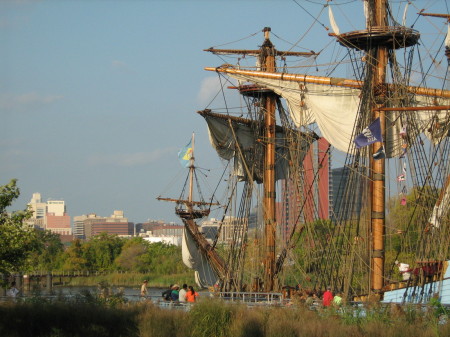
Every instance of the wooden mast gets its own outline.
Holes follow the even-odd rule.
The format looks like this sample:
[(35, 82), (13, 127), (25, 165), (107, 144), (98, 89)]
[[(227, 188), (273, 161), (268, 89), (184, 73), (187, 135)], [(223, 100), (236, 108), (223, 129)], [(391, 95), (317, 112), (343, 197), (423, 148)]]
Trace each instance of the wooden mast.
[[(396, 87), (386, 83), (386, 72), (389, 50), (409, 47), (415, 45), (419, 39), (420, 34), (411, 28), (391, 26), (387, 24), (387, 0), (370, 0), (367, 2), (369, 11), (366, 30), (337, 35), (335, 36), (341, 44), (347, 47), (363, 50), (368, 54), (368, 77), (365, 81), (371, 81), (371, 89), (368, 98), (371, 102), (370, 107), (371, 111), (364, 111), (370, 114), (372, 121), (380, 117), (381, 132), (384, 140), (386, 123), (385, 115), (388, 91)], [(385, 158), (375, 159), (371, 155), (369, 165), (371, 182), (370, 195), (371, 212), (370, 219), (371, 244), (370, 289), (372, 294), (381, 295), (384, 285), (385, 239)], [(375, 153), (384, 145), (381, 141), (371, 145), (371, 154)], [(418, 93), (413, 86), (406, 89)], [(427, 89), (421, 92), (428, 93)]]
[[(264, 182), (263, 209), (265, 229), (265, 243), (264, 280), (264, 290), (267, 292), (273, 290), (274, 286), (275, 260), (275, 233), (277, 224), (276, 221), (276, 212), (275, 208), (276, 202), (275, 179), (275, 153), (276, 133), (275, 135), (276, 119), (275, 111), (276, 103), (276, 95), (273, 93), (265, 93), (263, 97), (264, 110), (265, 137), (266, 141), (263, 180)], [(264, 30), (265, 40), (261, 48), (261, 64), (264, 68), (263, 70), (269, 72), (275, 72), (275, 60), (274, 47), (270, 40), (270, 28), (265, 26)]]
[(190, 184), (189, 185), (188, 204), (188, 208), (191, 212), (192, 211), (193, 191), (194, 180), (195, 160), (194, 156), (195, 144), (195, 133), (193, 133), (191, 143), (192, 141), (192, 150), (190, 158), (189, 173), (189, 180)]
[[(372, 198), (371, 202), (372, 206), (371, 217), (372, 244), (371, 263), (371, 288), (374, 293), (380, 293), (384, 284), (384, 260), (385, 212), (385, 158), (375, 160), (372, 156), (370, 160), (371, 178), (372, 184), (371, 188)], [(372, 88), (374, 89), (375, 105), (377, 109), (385, 107), (386, 98), (386, 94), (385, 90), (377, 90), (377, 88), (384, 88), (386, 81), (386, 69), (388, 57), (388, 50), (386, 45), (382, 44), (375, 45), (375, 53), (376, 57), (373, 66), (373, 80)], [(386, 0), (374, 0), (373, 5), (369, 19), (367, 28), (370, 32), (373, 26), (384, 29), (386, 26), (386, 17), (387, 13), (386, 6)], [(372, 114), (373, 120), (380, 118), (382, 134), (384, 139), (386, 121), (384, 111), (380, 110), (374, 110)], [(384, 146), (382, 142), (377, 142), (372, 145), (372, 153), (376, 153), (380, 147)]]
[[(276, 202), (275, 179), (275, 155), (276, 133), (276, 104), (277, 96), (274, 92), (260, 88), (260, 90), (256, 90), (261, 100), (264, 116), (264, 135), (265, 143), (264, 166), (263, 181), (264, 185), (263, 208), (265, 231), (265, 251), (263, 263), (264, 267), (264, 291), (268, 292), (274, 290), (275, 286), (274, 280), (276, 255), (275, 253), (276, 231)], [(252, 55), (258, 57), (261, 70), (266, 73), (274, 74), (276, 71), (276, 56), (306, 56), (317, 55), (313, 52), (286, 52), (276, 50), (270, 40), (270, 26), (263, 29), (265, 39), (263, 44), (259, 50), (253, 50), (217, 49), (211, 48), (203, 50), (217, 54), (233, 54)], [(204, 68), (208, 70), (220, 71), (219, 68)], [(244, 90), (240, 93), (245, 94)]]

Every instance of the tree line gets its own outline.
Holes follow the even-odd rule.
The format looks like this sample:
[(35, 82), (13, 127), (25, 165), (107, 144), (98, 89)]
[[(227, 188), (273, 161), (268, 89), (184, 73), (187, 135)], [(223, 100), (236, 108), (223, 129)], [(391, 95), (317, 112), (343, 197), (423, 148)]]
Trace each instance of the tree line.
[(85, 242), (75, 238), (67, 248), (61, 241), (59, 235), (46, 230), (40, 230), (26, 227), (23, 222), (32, 216), (32, 211), (28, 210), (7, 212), (7, 210), (19, 196), (20, 192), (15, 178), (6, 185), (0, 187), (0, 273), (6, 275), (18, 272), (34, 271), (38, 270), (51, 271), (93, 270), (98, 271), (123, 271), (164, 275), (182, 273), (188, 271), (181, 261), (181, 248), (176, 246), (162, 243), (150, 243), (139, 237), (123, 238), (105, 233), (102, 233)]

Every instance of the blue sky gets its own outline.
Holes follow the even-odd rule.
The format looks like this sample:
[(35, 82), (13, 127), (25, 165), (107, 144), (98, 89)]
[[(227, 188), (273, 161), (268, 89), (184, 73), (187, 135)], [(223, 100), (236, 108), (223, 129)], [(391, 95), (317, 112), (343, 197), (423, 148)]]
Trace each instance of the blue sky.
[[(69, 216), (93, 213), (106, 217), (116, 210), (123, 210), (130, 221), (141, 222), (152, 219), (180, 222), (173, 213), (173, 205), (156, 201), (158, 195), (177, 197), (178, 190), (171, 185), (177, 177), (180, 184), (184, 173), (177, 160), (177, 151), (188, 142), (192, 132), (196, 133), (196, 156), (199, 166), (211, 168), (211, 178), (220, 175), (222, 165), (209, 146), (205, 122), (194, 111), (205, 109), (217, 90), (216, 75), (202, 70), (206, 66), (218, 66), (225, 62), (202, 49), (252, 37), (221, 47), (256, 49), (263, 40), (262, 27), (272, 27), (272, 40), (278, 49), (286, 50), (299, 40), (305, 49), (293, 48), (298, 51), (326, 49), (324, 53), (336, 53), (337, 44), (329, 37), (321, 24), (329, 26), (327, 12), (323, 11), (315, 25), (313, 17), (321, 13), (325, 0), (224, 1), (177, 0), (150, 1), (1, 0), (0, 5), (0, 114), (2, 126), (0, 137), (0, 186), (17, 177), (21, 195), (12, 209), (24, 209), (33, 192), (40, 192), (44, 199), (61, 199), (66, 201)], [(343, 31), (364, 28), (361, 2), (348, 0), (333, 3), (349, 3), (351, 9), (346, 12), (336, 5), (335, 16)], [(430, 7), (437, 12), (447, 12), (446, 1), (414, 1), (416, 8)], [(400, 14), (405, 2), (396, 1), (396, 13)], [(304, 33), (312, 26), (311, 31), (303, 38)]]

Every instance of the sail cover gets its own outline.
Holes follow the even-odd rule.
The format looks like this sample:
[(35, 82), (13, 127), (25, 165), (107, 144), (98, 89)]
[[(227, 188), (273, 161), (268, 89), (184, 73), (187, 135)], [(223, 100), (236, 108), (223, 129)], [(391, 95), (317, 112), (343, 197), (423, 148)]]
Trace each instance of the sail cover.
[[(353, 130), (357, 117), (361, 93), (361, 89), (311, 83), (305, 83), (279, 79), (261, 78), (247, 75), (227, 73), (228, 75), (242, 82), (251, 82), (269, 88), (286, 100), (292, 120), (299, 126), (316, 123), (323, 137), (333, 146), (340, 151), (349, 152), (353, 139)], [(401, 147), (402, 143), (399, 135), (402, 128), (399, 112), (386, 112), (387, 119), (385, 139), (386, 156), (389, 158), (397, 156), (402, 152)], [(442, 111), (438, 113), (427, 111), (416, 111), (415, 114), (419, 122), (420, 132), (424, 132), (431, 139), (436, 138), (427, 132), (429, 128), (430, 114), (439, 116), (441, 121), (445, 119), (448, 126), (448, 111)], [(415, 95), (414, 104), (418, 106), (424, 105), (431, 98), (420, 95)], [(448, 105), (450, 100), (439, 98), (438, 105)]]
[[(204, 116), (208, 126), (210, 142), (220, 157), (226, 160), (234, 159), (234, 174), (242, 181), (246, 180), (248, 176), (252, 176), (252, 179), (258, 183), (261, 183), (263, 179), (263, 162), (262, 160), (264, 151), (263, 142), (258, 141), (257, 133), (249, 126), (238, 122), (207, 115)], [(302, 162), (309, 148), (312, 138), (302, 137), (300, 132), (291, 131), (289, 136), (284, 132), (276, 132), (276, 163), (275, 165), (276, 179), (286, 179), (289, 175), (289, 162), (292, 157), (292, 144), (294, 144), (297, 161)]]
[(195, 279), (199, 287), (203, 288), (214, 285), (218, 279), (218, 275), (217, 275), (207, 259), (201, 252), (189, 231), (185, 228), (183, 229), (182, 246), (182, 259), (184, 264), (189, 268), (195, 270)]

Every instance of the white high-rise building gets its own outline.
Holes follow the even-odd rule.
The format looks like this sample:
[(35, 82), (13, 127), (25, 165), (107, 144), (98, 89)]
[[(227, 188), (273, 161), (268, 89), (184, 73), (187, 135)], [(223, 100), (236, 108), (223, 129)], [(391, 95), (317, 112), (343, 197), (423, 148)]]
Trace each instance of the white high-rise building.
[(33, 193), (33, 195), (29, 204), (28, 204), (30, 208), (33, 212), (33, 214), (32, 218), (35, 219), (41, 219), (45, 218), (47, 206), (46, 202), (42, 202), (40, 193)]
[(48, 200), (47, 203), (47, 213), (51, 213), (56, 216), (63, 216), (66, 212), (65, 202), (61, 200)]
[(30, 203), (28, 205), (29, 209), (33, 211), (32, 217), (25, 222), (30, 226), (37, 227), (42, 229), (46, 229), (58, 234), (65, 235), (72, 235), (72, 231), (70, 223), (70, 216), (66, 212), (65, 202), (61, 200), (50, 200), (46, 202), (42, 202), (40, 193), (33, 193)]

